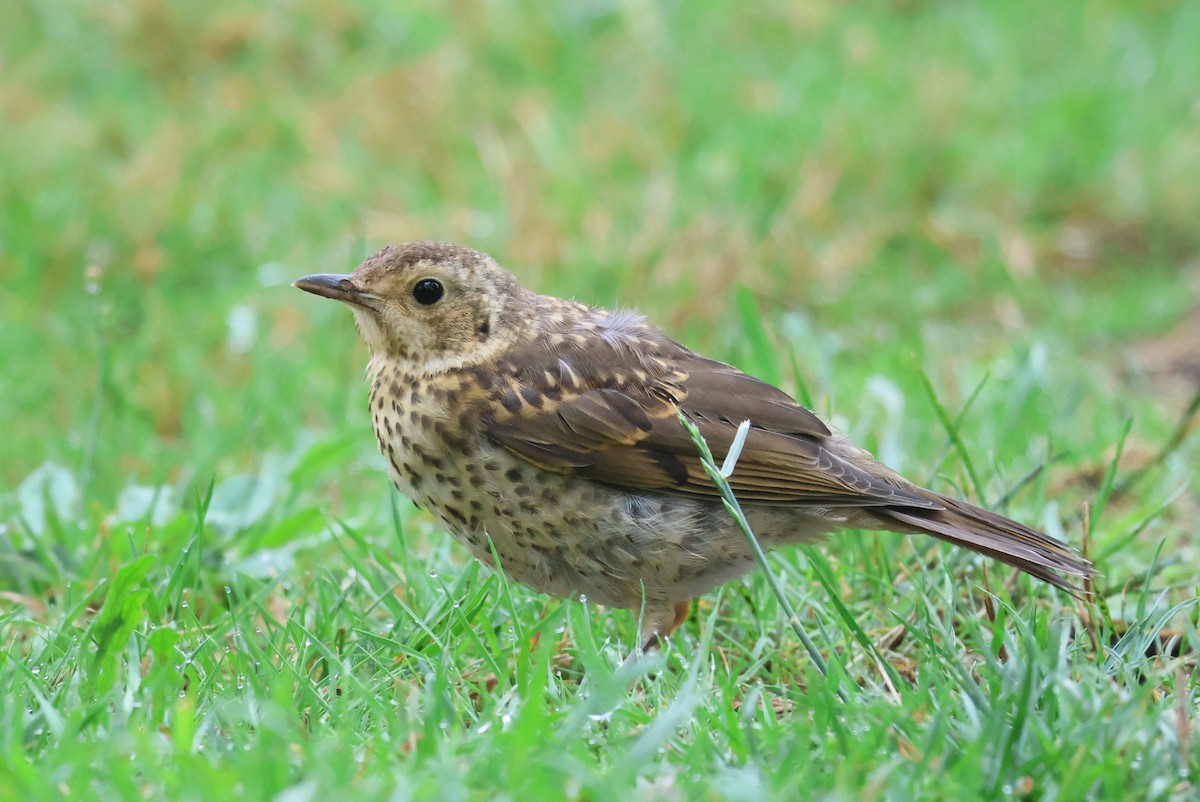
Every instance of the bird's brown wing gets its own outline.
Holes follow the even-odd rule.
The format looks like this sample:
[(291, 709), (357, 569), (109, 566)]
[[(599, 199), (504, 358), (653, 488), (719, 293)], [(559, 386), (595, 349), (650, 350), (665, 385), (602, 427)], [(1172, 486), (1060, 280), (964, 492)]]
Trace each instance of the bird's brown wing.
[(612, 486), (714, 497), (718, 490), (704, 472), (694, 443), (676, 416), (679, 409), (697, 425), (718, 461), (725, 457), (743, 420), (752, 422), (730, 483), (742, 501), (817, 506), (897, 506), (935, 510), (943, 507), (893, 475), (877, 474), (852, 463), (829, 449), (832, 435), (824, 422), (785, 393), (726, 364), (706, 359), (662, 337), (629, 343), (611, 336), (581, 336), (547, 347), (544, 342), (515, 355), (492, 381), (492, 396), (483, 422), (490, 439), (526, 460), (550, 471), (573, 472)]

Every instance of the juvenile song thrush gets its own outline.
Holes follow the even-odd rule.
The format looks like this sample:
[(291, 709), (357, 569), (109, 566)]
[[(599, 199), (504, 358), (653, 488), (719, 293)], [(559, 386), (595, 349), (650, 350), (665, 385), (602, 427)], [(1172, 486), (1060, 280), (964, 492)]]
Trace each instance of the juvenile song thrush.
[(751, 549), (717, 496), (677, 410), (697, 425), (719, 461), (728, 450), (741, 421), (752, 422), (731, 485), (765, 548), (814, 541), (827, 532), (848, 527), (930, 535), (998, 559), (1059, 587), (1073, 588), (1063, 574), (1084, 578), (1094, 571), (1064, 543), (997, 514), (913, 484), (883, 465), (780, 390), (728, 365), (693, 353), (632, 312), (604, 310), (530, 292), (486, 254), (452, 244), (417, 242), (385, 248), (348, 275), (314, 274), (294, 282), (301, 290), (348, 303), (369, 349), (370, 406), (374, 430), (396, 487), (419, 506), (435, 514), (477, 559), (494, 568), (492, 546), (508, 576), (539, 591), (635, 610), (645, 606), (640, 641), (647, 648), (680, 625), (694, 597), (755, 567)]

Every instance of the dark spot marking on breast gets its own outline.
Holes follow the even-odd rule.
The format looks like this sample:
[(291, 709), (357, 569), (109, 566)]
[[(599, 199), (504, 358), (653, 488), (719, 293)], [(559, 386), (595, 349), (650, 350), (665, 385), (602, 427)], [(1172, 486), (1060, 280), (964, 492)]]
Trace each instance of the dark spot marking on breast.
[(404, 464), (403, 470), (409, 482), (415, 490), (417, 488), (422, 484), (422, 478), (410, 465)]
[(446, 422), (439, 420), (434, 423), (433, 427), (433, 431), (436, 436), (442, 440), (449, 450), (454, 451), (465, 451), (469, 449), (469, 444), (467, 440), (461, 433), (462, 429), (456, 429)]

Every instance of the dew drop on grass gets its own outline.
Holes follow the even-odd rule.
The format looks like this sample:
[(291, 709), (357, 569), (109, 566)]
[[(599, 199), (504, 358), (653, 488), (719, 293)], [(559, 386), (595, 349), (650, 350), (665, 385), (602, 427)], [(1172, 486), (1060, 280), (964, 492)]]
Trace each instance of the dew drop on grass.
[(438, 578), (438, 574), (437, 570), (431, 570), (429, 575), (431, 579), (436, 579)]
[(185, 599), (181, 601), (180, 606), (185, 609), (188, 608), (189, 604), (187, 600)]
[(31, 673), (35, 675), (39, 675), (41, 671), (41, 666), (35, 665), (31, 667)]
[(586, 604), (587, 602), (587, 595), (582, 593), (579, 596), (579, 601)]

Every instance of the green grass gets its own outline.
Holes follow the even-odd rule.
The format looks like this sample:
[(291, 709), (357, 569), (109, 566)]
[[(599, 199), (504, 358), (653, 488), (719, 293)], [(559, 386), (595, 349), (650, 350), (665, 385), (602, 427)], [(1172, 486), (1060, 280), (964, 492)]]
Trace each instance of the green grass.
[[(1188, 799), (1197, 794), (1200, 632), (1195, 423), (1176, 436), (1200, 372), (1191, 326), (1200, 293), (1200, 5), (1168, 2), (712, 4), (704, 14), (685, 4), (462, 3), (448, 11), (374, 3), (105, 5), (17, 0), (0, 29), (0, 414), (0, 798), (353, 799)], [(593, 302), (637, 306), (691, 345), (789, 388), (899, 470), (1080, 543), (1087, 504), (1100, 605), (1082, 604), (980, 560), (921, 539), (858, 533), (770, 557), (776, 576), (829, 664), (829, 680), (817, 674), (762, 575), (708, 594), (662, 655), (641, 668), (617, 670), (637, 631), (634, 616), (540, 596), (486, 572), (387, 485), (365, 413), (364, 352), (346, 312), (288, 287), (303, 273), (346, 270), (384, 242), (451, 238), (491, 252), (533, 288)]]

